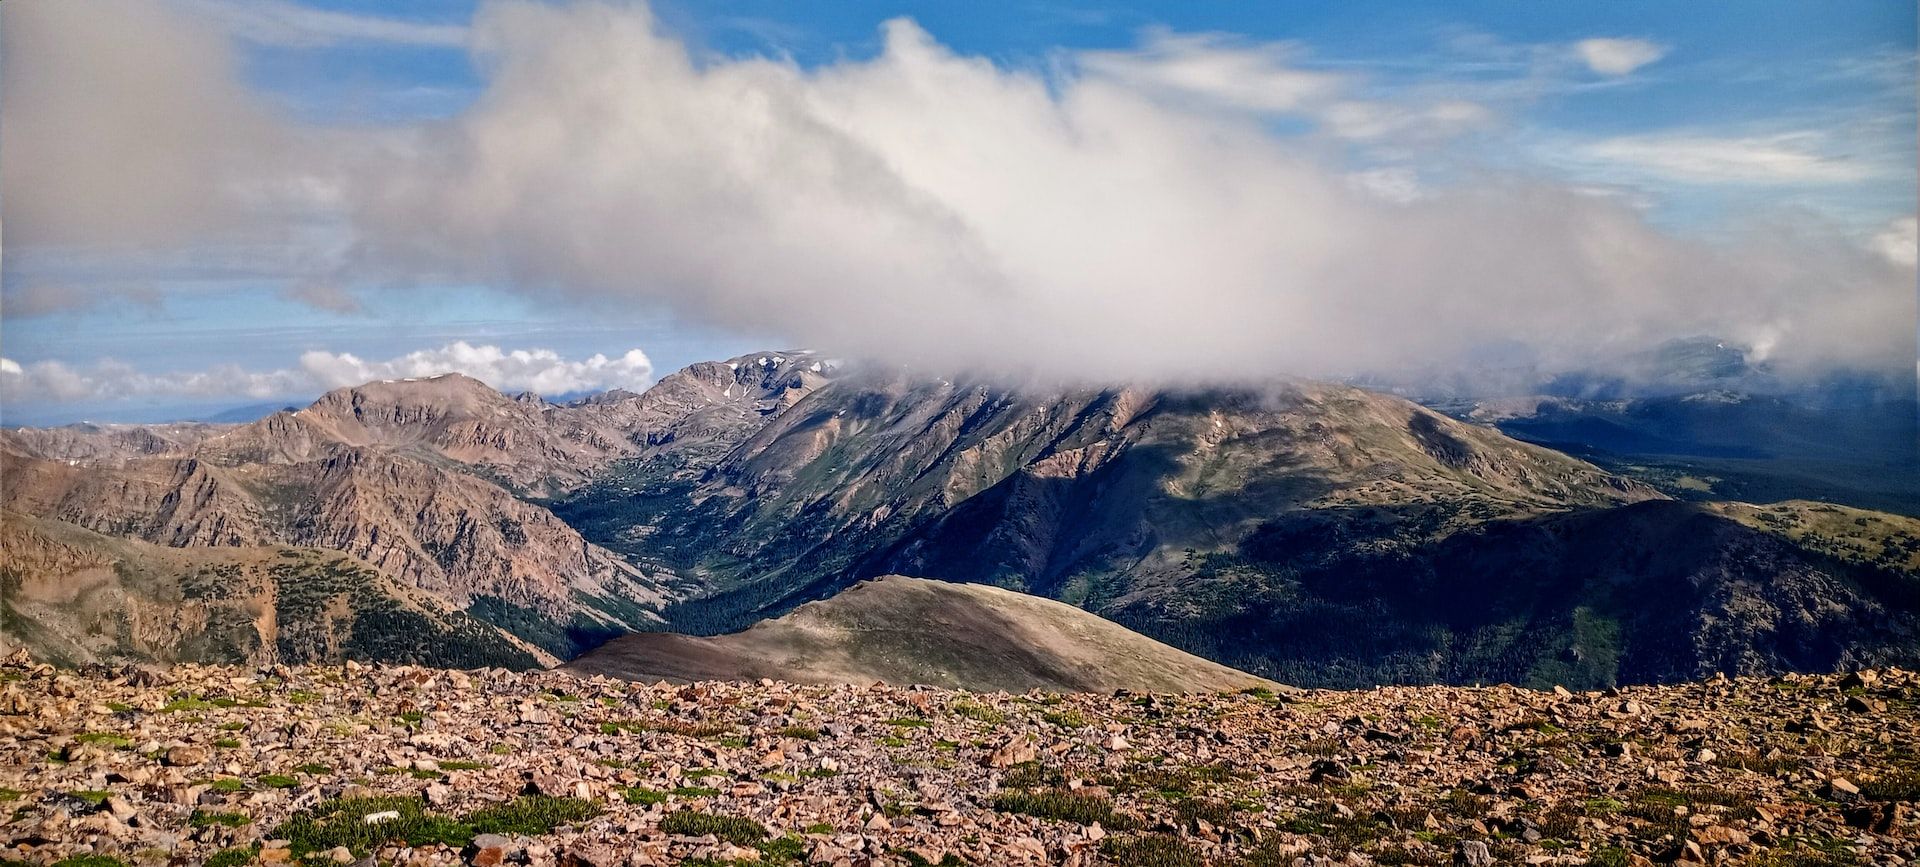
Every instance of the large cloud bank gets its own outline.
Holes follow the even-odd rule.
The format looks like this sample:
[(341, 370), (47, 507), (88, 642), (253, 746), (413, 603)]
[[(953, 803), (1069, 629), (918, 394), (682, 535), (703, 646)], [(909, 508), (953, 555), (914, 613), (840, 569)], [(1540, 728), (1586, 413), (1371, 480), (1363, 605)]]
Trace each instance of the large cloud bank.
[[(1342, 75), (1295, 69), (1285, 48), (1162, 34), (1135, 52), (1067, 55), (1049, 71), (1012, 70), (949, 50), (908, 20), (889, 22), (879, 56), (805, 69), (776, 58), (695, 58), (638, 4), (496, 2), (483, 6), (470, 36), (489, 83), (476, 105), (450, 121), (406, 129), (289, 136), (236, 87), (218, 49), (185, 37), (124, 46), (128, 68), (91, 69), (83, 83), (57, 77), (63, 36), (101, 30), (99, 6), (42, 2), (7, 20), (8, 223), (70, 243), (216, 227), (234, 212), (325, 210), (342, 218), (355, 243), (326, 281), (388, 284), (469, 280), (585, 302), (665, 304), (682, 315), (835, 351), (934, 366), (1040, 371), (1087, 379), (1220, 378), (1440, 370), (1473, 364), (1491, 349), (1553, 369), (1595, 364), (1671, 339), (1706, 334), (1743, 344), (1783, 369), (1913, 369), (1913, 262), (1808, 226), (1753, 226), (1708, 243), (1653, 227), (1628, 202), (1533, 176), (1480, 170), (1428, 185), (1391, 170), (1357, 172), (1345, 148), (1390, 138), (1407, 148), (1493, 123), (1483, 107), (1452, 100), (1384, 104), (1359, 98)], [(158, 149), (103, 175), (93, 165), (125, 158), (118, 148), (60, 155), (59, 172), (18, 169), (69, 140), (75, 111), (116, 128), (148, 124), (112, 113), (130, 99), (174, 112)], [(1660, 58), (1662, 46), (1603, 40), (1571, 49), (1595, 74), (1620, 77)], [(162, 93), (145, 55), (188, 91)], [(46, 62), (45, 76), (16, 81), (15, 67)], [(1311, 134), (1276, 133), (1278, 119), (1310, 124)]]

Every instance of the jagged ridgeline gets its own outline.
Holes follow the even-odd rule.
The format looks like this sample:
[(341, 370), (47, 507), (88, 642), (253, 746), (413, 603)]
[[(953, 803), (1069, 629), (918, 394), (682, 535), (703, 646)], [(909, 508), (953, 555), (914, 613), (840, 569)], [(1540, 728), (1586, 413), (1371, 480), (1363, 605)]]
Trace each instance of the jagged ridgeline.
[[(2, 435), (8, 521), (85, 553), (36, 558), (5, 552), (10, 583), (59, 591), (8, 609), (9, 637), (72, 659), (266, 658), (284, 654), (281, 624), (266, 616), (268, 574), (245, 585), (217, 651), (186, 642), (106, 599), (173, 600), (199, 565), (142, 566), (152, 553), (294, 548), (373, 576), (339, 597), (429, 617), (443, 636), (471, 629), (534, 664), (556, 664), (628, 631), (735, 632), (877, 576), (895, 574), (994, 585), (1066, 602), (1194, 654), (1270, 679), (1306, 685), (1498, 681), (1579, 686), (1920, 661), (1920, 521), (1814, 503), (1681, 503), (1629, 478), (1394, 397), (1345, 386), (1286, 380), (1240, 389), (1071, 388), (916, 376), (792, 351), (689, 366), (640, 393), (616, 391), (560, 406), (531, 395), (506, 396), (462, 376), (366, 384), (251, 424), (13, 430)], [(348, 629), (304, 658), (426, 659), (430, 651), (495, 664), (451, 639), (416, 648), (354, 642)], [(174, 576), (156, 581), (94, 581), (100, 572)]]

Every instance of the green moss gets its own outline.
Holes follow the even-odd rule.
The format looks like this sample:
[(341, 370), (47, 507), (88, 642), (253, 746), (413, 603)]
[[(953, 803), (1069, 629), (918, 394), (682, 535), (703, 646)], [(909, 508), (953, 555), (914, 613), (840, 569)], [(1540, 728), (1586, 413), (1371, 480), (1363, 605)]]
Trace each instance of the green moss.
[(753, 845), (768, 838), (769, 832), (757, 822), (747, 818), (698, 812), (690, 810), (680, 810), (665, 816), (660, 825), (661, 830), (667, 833), (685, 836), (702, 836), (710, 834), (738, 845)]
[(214, 746), (225, 749), (235, 749), (241, 746), (240, 741), (230, 738), (222, 738), (214, 741)]
[(297, 778), (291, 776), (276, 774), (268, 774), (257, 777), (257, 782), (264, 787), (274, 789), (285, 789), (297, 786), (299, 782)]
[(720, 794), (719, 790), (713, 788), (696, 786), (683, 786), (674, 788), (671, 793), (676, 796), (692, 798), (699, 797), (711, 797)]
[(84, 856), (72, 856), (53, 863), (50, 867), (127, 867), (125, 862), (117, 858), (95, 855), (88, 855)]
[(486, 769), (492, 767), (488, 763), (475, 761), (459, 760), (448, 760), (437, 763), (443, 771), (468, 771)]
[(897, 727), (908, 728), (924, 728), (929, 726), (929, 721), (921, 718), (897, 718), (888, 720), (887, 724)]
[(133, 741), (125, 736), (113, 733), (99, 733), (91, 732), (76, 736), (75, 741), (80, 744), (103, 745), (116, 749), (123, 749), (133, 747)]
[(229, 777), (221, 777), (213, 780), (208, 784), (213, 791), (225, 793), (236, 793), (246, 790), (246, 785), (241, 779)]
[(821, 736), (820, 730), (814, 728), (798, 726), (789, 726), (780, 731), (780, 736), (785, 738), (812, 741), (818, 740)]
[(66, 793), (71, 797), (86, 803), (94, 807), (102, 806), (110, 795), (108, 791), (94, 790), (79, 790)]
[(295, 770), (302, 773), (316, 776), (330, 774), (332, 771), (331, 767), (323, 764), (313, 763), (299, 765)]

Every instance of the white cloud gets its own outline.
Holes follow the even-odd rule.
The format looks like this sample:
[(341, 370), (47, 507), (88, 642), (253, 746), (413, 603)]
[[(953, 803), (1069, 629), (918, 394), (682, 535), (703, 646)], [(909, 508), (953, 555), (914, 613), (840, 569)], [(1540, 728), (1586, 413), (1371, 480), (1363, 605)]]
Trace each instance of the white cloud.
[[(1083, 55), (1046, 72), (1013, 70), (948, 49), (908, 20), (888, 23), (878, 56), (804, 68), (783, 58), (693, 56), (637, 3), (489, 1), (471, 32), (486, 91), (462, 115), (418, 127), (367, 131), (310, 130), (273, 120), (237, 85), (226, 45), (171, 20), (142, 31), (165, 46), (115, 38), (95, 5), (5, 3), (8, 241), (152, 245), (178, 233), (228, 231), (292, 200), (339, 207), (351, 238), (339, 285), (431, 283), (501, 287), (556, 304), (578, 299), (666, 307), (680, 316), (850, 355), (1097, 379), (1252, 378), (1462, 365), (1484, 346), (1525, 344), (1545, 366), (1599, 363), (1668, 339), (1702, 334), (1774, 343), (1780, 364), (1911, 366), (1912, 273), (1848, 239), (1775, 236), (1706, 244), (1652, 226), (1631, 203), (1521, 174), (1443, 163), (1433, 173), (1370, 176), (1347, 156), (1436, 125), (1470, 128), (1486, 110), (1438, 89), (1403, 88), (1387, 110), (1352, 76), (1301, 68), (1298, 46), (1249, 44), (1217, 36), (1150, 35), (1137, 51)], [(1849, 162), (1826, 158), (1807, 140), (1617, 139), (1582, 159), (1690, 178), (1851, 177)], [(326, 355), (302, 381), (405, 364)], [(1276, 133), (1293, 117), (1320, 121), (1323, 136)], [(222, 134), (226, 117), (264, 125)], [(88, 51), (55, 50), (76, 33)], [(1551, 45), (1561, 69), (1581, 60)], [(134, 16), (170, 6), (128, 2)], [(99, 65), (66, 57), (106, 53)]]
[(0, 358), (0, 395), (9, 401), (70, 402), (158, 396), (259, 399), (310, 396), (325, 390), (383, 379), (418, 378), (453, 372), (469, 375), (505, 392), (531, 391), (548, 394), (644, 387), (651, 380), (652, 366), (645, 353), (636, 348), (613, 358), (600, 354), (572, 361), (549, 349), (508, 350), (495, 346), (456, 342), (434, 349), (420, 350), (392, 359), (369, 362), (349, 353), (313, 351), (302, 354), (297, 367), (257, 372), (226, 364), (202, 371), (149, 372), (108, 358), (80, 368), (54, 360), (24, 364)]
[(1326, 128), (1337, 137), (1354, 140), (1369, 141), (1391, 138), (1412, 141), (1443, 139), (1486, 126), (1494, 120), (1494, 113), (1482, 104), (1459, 100), (1443, 100), (1424, 105), (1400, 105), (1380, 102), (1346, 101), (1331, 104), (1320, 114)]
[(1643, 39), (1617, 38), (1591, 38), (1574, 43), (1573, 49), (1582, 62), (1593, 72), (1609, 76), (1625, 76), (1664, 57), (1669, 50), (1666, 46)]
[[(1400, 203), (1356, 187), (1315, 141), (1277, 135), (1248, 108), (1298, 106), (1310, 90), (1287, 80), (1247, 92), (1226, 86), (1212, 59), (1191, 71), (1164, 56), (1214, 50), (1210, 41), (1150, 40), (1137, 64), (1103, 57), (1091, 74), (1048, 79), (952, 52), (906, 20), (889, 23), (879, 56), (807, 69), (766, 58), (696, 62), (638, 7), (494, 2), (475, 24), (493, 80), (473, 111), (420, 137), (406, 160), (358, 175), (368, 251), (397, 268), (498, 285), (544, 287), (673, 307), (684, 315), (832, 349), (945, 367), (1012, 368), (1099, 379), (1316, 375), (1455, 364), (1483, 345), (1525, 342), (1549, 365), (1598, 361), (1678, 336), (1784, 334), (1776, 357), (1804, 363), (1910, 361), (1911, 335), (1894, 326), (1913, 298), (1878, 256), (1800, 255), (1795, 242), (1714, 245), (1677, 238), (1651, 225), (1629, 204), (1551, 184), (1483, 174)], [(1282, 61), (1235, 59), (1268, 72)]]
[(1180, 34), (1158, 29), (1149, 31), (1144, 45), (1135, 50), (1084, 52), (1076, 56), (1078, 67), (1090, 76), (1109, 80), (1125, 87), (1181, 103), (1258, 112), (1284, 112), (1300, 110), (1327, 100), (1350, 85), (1346, 75), (1300, 69), (1294, 62), (1303, 50), (1291, 43), (1251, 43), (1221, 34)]
[(234, 36), (259, 44), (300, 48), (323, 47), (349, 43), (383, 43), (429, 47), (456, 48), (467, 44), (468, 29), (461, 25), (423, 23), (393, 18), (352, 14), (319, 9), (284, 0), (173, 0), (198, 14), (218, 22)]
[(295, 140), (239, 82), (235, 52), (223, 36), (166, 4), (137, 0), (99, 0), (87, 3), (35, 2), (0, 4), (0, 118), (4, 122), (6, 157), (0, 164), (0, 196), (6, 203), (7, 245), (112, 245), (135, 248), (182, 244), (212, 232), (276, 234), (284, 228), (252, 211), (258, 193), (246, 181), (283, 168), (282, 158), (296, 152)]
[(569, 361), (550, 349), (504, 350), (494, 345), (473, 345), (460, 340), (437, 349), (421, 350), (390, 360), (369, 362), (347, 353), (307, 352), (300, 357), (300, 369), (323, 387), (334, 388), (376, 380), (426, 377), (449, 372), (460, 372), (508, 392), (529, 391), (552, 394), (644, 385), (651, 378), (652, 366), (647, 356), (639, 348), (611, 358), (599, 353), (583, 360)]
[(1909, 267), (1920, 264), (1920, 220), (1913, 215), (1894, 219), (1872, 238), (1872, 248), (1891, 262)]
[(1842, 156), (1825, 153), (1825, 137), (1817, 133), (1803, 132), (1757, 137), (1725, 137), (1685, 134), (1670, 134), (1618, 137), (1593, 142), (1580, 148), (1587, 159), (1639, 170), (1663, 179), (1688, 183), (1817, 184), (1859, 181), (1874, 176), (1875, 168)]

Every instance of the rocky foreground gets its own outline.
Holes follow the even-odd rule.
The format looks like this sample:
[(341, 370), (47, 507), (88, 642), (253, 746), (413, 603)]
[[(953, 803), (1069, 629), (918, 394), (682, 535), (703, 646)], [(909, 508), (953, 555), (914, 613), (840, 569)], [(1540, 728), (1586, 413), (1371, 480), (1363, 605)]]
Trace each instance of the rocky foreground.
[(1135, 695), (976, 694), (926, 689), (802, 686), (774, 682), (643, 685), (556, 672), (448, 671), (406, 667), (229, 668), (185, 666), (161, 672), (65, 671), (16, 659), (0, 670), (0, 859), (73, 865), (312, 862), (426, 864), (1137, 864), (1141, 865), (1754, 863), (1759, 864), (1900, 864), (1920, 859), (1914, 802), (1920, 795), (1919, 676), (1903, 671), (1704, 682), (1593, 693), (1430, 687), (1338, 692)]

